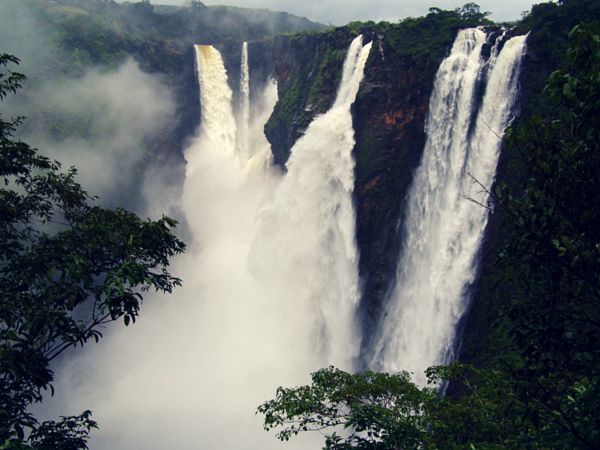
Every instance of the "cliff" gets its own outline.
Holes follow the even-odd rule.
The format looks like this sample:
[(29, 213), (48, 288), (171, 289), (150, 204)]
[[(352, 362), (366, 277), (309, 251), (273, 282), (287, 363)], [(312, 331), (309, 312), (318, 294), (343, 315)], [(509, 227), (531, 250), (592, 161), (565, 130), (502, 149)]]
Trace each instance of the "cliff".
[(317, 114), (325, 112), (333, 103), (345, 52), (354, 35), (362, 33), (365, 40), (374, 42), (367, 64), (364, 78), (353, 111), (356, 144), (354, 152), (356, 160), (354, 197), (357, 216), (357, 242), (360, 254), (359, 269), (362, 286), (361, 314), (364, 336), (363, 345), (367, 345), (372, 327), (379, 314), (382, 300), (393, 282), (401, 237), (398, 229), (403, 213), (406, 193), (422, 154), (425, 138), (424, 130), (430, 94), (437, 69), (452, 44), (458, 30), (479, 23), (479, 19), (462, 17), (455, 12), (434, 11), (424, 18), (406, 20), (398, 24), (382, 23), (354, 23), (327, 33), (276, 38), (273, 47), (274, 74), (279, 86), (279, 101), (264, 131), (272, 145), (275, 163), (284, 166), (293, 144)]

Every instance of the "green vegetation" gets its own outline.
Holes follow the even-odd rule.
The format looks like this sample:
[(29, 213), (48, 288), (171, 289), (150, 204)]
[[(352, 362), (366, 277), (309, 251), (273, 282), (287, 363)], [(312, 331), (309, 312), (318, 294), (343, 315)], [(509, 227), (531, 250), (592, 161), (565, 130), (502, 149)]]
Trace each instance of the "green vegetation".
[[(3, 0), (0, 10), (5, 19), (1, 22), (20, 24), (20, 19), (26, 17), (28, 21), (21, 33), (28, 34), (24, 38), (30, 42), (37, 41), (48, 50), (41, 60), (44, 65), (41, 76), (46, 79), (50, 76), (81, 76), (89, 66), (99, 65), (113, 69), (128, 56), (148, 58), (152, 53), (165, 53), (165, 46), (171, 50), (190, 47), (194, 43), (214, 44), (230, 40), (255, 40), (286, 32), (298, 32), (306, 30), (320, 31), (323, 26), (289, 14), (260, 10), (219, 6), (207, 7), (198, 2), (191, 2), (185, 7), (157, 8), (147, 1), (118, 3), (112, 0)], [(162, 67), (165, 72), (177, 72), (180, 68), (180, 63), (171, 68), (157, 60), (152, 65)], [(10, 27), (0, 32), (10, 37)]]
[[(596, 449), (600, 447), (600, 292), (600, 212), (597, 207), (600, 194), (597, 178), (600, 168), (600, 22), (576, 26), (570, 34), (570, 46), (565, 67), (550, 76), (544, 94), (552, 115), (532, 118), (509, 132), (508, 150), (521, 154), (526, 173), (518, 189), (500, 184), (494, 190), (496, 201), (506, 216), (501, 256), (496, 263), (502, 284), (495, 290), (496, 312), (508, 346), (485, 368), (458, 365), (430, 368), (427, 375), (434, 387), (450, 381), (453, 395), (437, 396), (435, 390), (413, 386), (406, 373), (391, 375), (370, 372), (352, 375), (330, 368), (313, 373), (312, 385), (291, 389), (279, 388), (276, 398), (259, 406), (259, 412), (265, 415), (265, 428), (283, 427), (277, 436), (283, 440), (306, 430), (329, 430), (325, 444), (326, 449), (468, 448), (497, 449), (505, 448)], [(345, 433), (337, 435), (335, 427), (344, 427)]]
[(179, 39), (189, 43), (214, 43), (226, 40), (254, 40), (286, 32), (296, 32), (308, 30), (323, 30), (322, 26), (306, 19), (294, 16), (290, 14), (258, 9), (252, 9), (222, 6), (207, 6), (197, 1), (187, 2), (184, 7), (156, 7), (148, 1), (118, 3), (112, 0), (60, 0), (58, 10), (65, 12), (67, 8), (72, 11), (83, 10), (96, 19), (105, 21), (105, 26), (113, 31), (129, 34), (138, 39)]
[[(600, 3), (591, 0), (536, 4), (518, 25), (518, 32), (530, 31), (527, 46), (528, 56), (521, 75), (521, 115), (513, 124), (513, 134), (522, 136), (522, 141), (527, 139), (519, 129), (529, 129), (531, 120), (540, 123), (550, 123), (558, 118), (560, 109), (566, 109), (565, 105), (549, 97), (550, 89), (545, 87), (551, 74), (557, 70), (569, 71), (573, 65), (568, 61), (569, 31), (582, 22), (600, 20)], [(505, 274), (499, 267), (498, 255), (503, 254), (503, 242), (510, 240), (511, 230), (502, 224), (505, 208), (497, 208), (497, 212), (491, 218), (492, 229), (481, 271), (481, 278), (478, 284), (470, 313), (466, 321), (461, 356), (462, 360), (479, 366), (496, 367), (512, 345), (512, 341), (506, 333), (508, 326), (502, 313), (506, 297), (513, 295), (513, 287), (505, 282)], [(511, 137), (503, 154), (498, 173), (498, 180), (517, 197), (526, 189), (529, 168), (531, 164), (525, 151), (530, 148), (525, 142), (519, 144)], [(515, 256), (515, 261), (506, 264), (518, 266), (520, 262)]]
[[(53, 374), (48, 365), (67, 349), (101, 338), (101, 326), (122, 318), (126, 326), (137, 319), (142, 299), (142, 293), (151, 290), (169, 292), (181, 282), (167, 271), (170, 258), (183, 251), (185, 245), (170, 232), (177, 222), (165, 216), (157, 221), (145, 220), (123, 209), (106, 209), (93, 205), (93, 200), (76, 181), (75, 168), (62, 173), (59, 163), (42, 156), (33, 148), (12, 136), (21, 121), (0, 119), (0, 254), (0, 447), (4, 449), (86, 449), (87, 434), (96, 424), (90, 418), (90, 412), (40, 424), (29, 411), (30, 404), (42, 401), (45, 392), (52, 389)], [(25, 76), (7, 69), (8, 65), (18, 63), (18, 59), (8, 54), (0, 54), (0, 100), (20, 87)]]
[[(275, 399), (260, 405), (257, 412), (265, 415), (265, 430), (282, 427), (277, 436), (283, 442), (302, 432), (327, 430), (332, 434), (325, 434), (325, 450), (359, 449), (369, 450), (422, 449), (464, 449), (539, 448), (527, 446), (533, 442), (529, 434), (532, 425), (527, 416), (527, 405), (514, 396), (504, 374), (498, 371), (482, 371), (472, 367), (455, 365), (444, 367), (434, 367), (427, 371), (432, 387), (421, 388), (412, 383), (407, 372), (392, 374), (369, 372), (350, 374), (334, 368), (322, 369), (312, 374), (312, 384), (292, 389), (279, 388)], [(463, 395), (459, 400), (439, 395), (437, 386), (448, 379), (461, 384)]]

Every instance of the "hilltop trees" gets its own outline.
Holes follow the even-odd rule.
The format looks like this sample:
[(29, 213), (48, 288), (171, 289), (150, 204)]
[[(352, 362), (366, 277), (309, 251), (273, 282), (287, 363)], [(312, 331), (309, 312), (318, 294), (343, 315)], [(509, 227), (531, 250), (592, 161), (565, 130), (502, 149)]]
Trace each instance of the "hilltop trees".
[[(67, 349), (101, 338), (100, 326), (122, 318), (126, 325), (134, 321), (138, 315), (143, 293), (150, 290), (169, 292), (181, 282), (167, 271), (170, 258), (184, 250), (184, 244), (170, 232), (177, 222), (167, 217), (157, 221), (145, 220), (123, 209), (107, 209), (94, 205), (94, 198), (89, 196), (76, 181), (76, 170), (61, 171), (60, 164), (39, 154), (37, 150), (15, 138), (14, 133), (22, 119), (6, 119), (0, 116), (0, 442), (0, 448), (73, 449), (86, 448), (87, 433), (95, 426), (88, 410), (78, 417), (64, 417), (57, 422), (39, 423), (28, 410), (29, 405), (42, 400), (44, 393), (52, 389), (53, 374), (48, 364)], [(0, 100), (19, 88), (24, 76), (6, 69), (8, 65), (18, 63), (18, 58), (0, 53)]]

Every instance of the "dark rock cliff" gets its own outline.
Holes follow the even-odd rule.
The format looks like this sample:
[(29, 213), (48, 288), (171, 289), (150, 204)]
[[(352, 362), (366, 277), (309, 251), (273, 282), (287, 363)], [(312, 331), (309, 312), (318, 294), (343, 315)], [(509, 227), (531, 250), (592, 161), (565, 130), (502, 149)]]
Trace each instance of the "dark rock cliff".
[[(359, 271), (363, 285), (363, 297), (361, 305), (365, 340), (363, 344), (367, 349), (371, 329), (379, 314), (381, 304), (394, 279), (401, 237), (399, 230), (405, 208), (405, 198), (415, 170), (421, 159), (425, 138), (424, 129), (430, 94), (437, 69), (446, 52), (452, 43), (456, 30), (442, 30), (436, 40), (427, 35), (427, 26), (395, 26), (382, 30), (374, 31), (374, 42), (363, 83), (353, 109), (353, 113), (357, 144), (355, 148), (356, 164), (355, 199), (357, 215), (357, 241), (360, 253)], [(428, 41), (428, 46), (416, 52), (413, 46), (419, 40)]]
[(284, 166), (293, 145), (317, 114), (324, 113), (332, 106), (341, 75), (341, 71), (346, 51), (354, 35), (346, 28), (340, 28), (326, 34), (304, 34), (291, 37), (282, 36), (273, 40), (272, 62), (278, 86), (279, 99), (271, 116), (265, 127), (265, 133), (272, 146), (275, 164)]

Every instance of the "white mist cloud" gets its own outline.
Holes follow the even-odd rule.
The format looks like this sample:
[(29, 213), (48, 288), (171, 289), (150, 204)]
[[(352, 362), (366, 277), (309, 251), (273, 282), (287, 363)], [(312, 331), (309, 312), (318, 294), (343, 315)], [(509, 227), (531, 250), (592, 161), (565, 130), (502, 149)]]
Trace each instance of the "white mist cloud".
[(148, 149), (151, 142), (173, 120), (174, 102), (172, 93), (159, 77), (142, 72), (133, 60), (128, 60), (114, 71), (102, 72), (97, 69), (90, 69), (82, 78), (62, 79), (45, 82), (36, 86), (28, 86), (22, 93), (10, 99), (6, 108), (12, 113), (27, 117), (21, 131), (21, 138), (32, 145), (38, 147), (42, 153), (60, 161), (66, 167), (73, 165), (78, 169), (80, 181), (89, 192), (100, 197), (104, 203), (132, 205), (132, 200), (138, 195), (140, 182), (144, 179), (146, 169), (153, 158)]
[[(63, 73), (65, 64), (53, 40), (47, 38), (57, 32), (49, 24), (42, 20), (26, 2), (11, 0), (0, 0), (0, 51), (13, 54), (21, 59), (21, 64), (11, 69), (24, 73), (28, 78), (16, 95), (7, 97), (0, 105), (5, 117), (24, 116), (26, 120), (17, 132), (22, 140), (39, 149), (41, 153), (58, 160), (67, 168), (73, 164), (79, 171), (78, 179), (90, 194), (99, 196), (101, 204), (124, 206), (139, 212), (143, 210), (141, 190), (153, 185), (154, 194), (165, 198), (180, 187), (181, 161), (166, 161), (167, 154), (153, 154), (151, 149), (164, 146), (152, 146), (174, 123), (175, 100), (171, 89), (161, 76), (144, 73), (131, 58), (112, 70), (101, 67), (91, 67), (80, 76), (67, 77)], [(169, 149), (173, 155), (181, 149)], [(161, 211), (152, 211), (155, 217)]]
[[(186, 253), (175, 262), (174, 272), (184, 279), (184, 285), (167, 298), (147, 296), (140, 319), (133, 327), (114, 326), (100, 344), (90, 346), (65, 363), (57, 373), (56, 397), (43, 406), (46, 411), (74, 414), (90, 407), (101, 427), (89, 444), (92, 449), (154, 449), (253, 450), (319, 448), (320, 435), (307, 436), (288, 444), (282, 444), (271, 434), (262, 430), (262, 417), (255, 415), (256, 406), (274, 395), (277, 385), (307, 383), (308, 371), (319, 367), (314, 349), (290, 335), (290, 327), (305, 326), (298, 316), (294, 317), (283, 299), (270, 297), (268, 281), (254, 278), (247, 269), (247, 256), (257, 228), (255, 217), (263, 198), (279, 184), (282, 175), (260, 164), (242, 167), (227, 153), (213, 147), (202, 134), (187, 150), (188, 165), (183, 206), (193, 237)], [(265, 138), (259, 139), (264, 121), (273, 107), (275, 97), (272, 88), (267, 93), (263, 112), (252, 114), (257, 119), (250, 132), (263, 148), (254, 147), (258, 155), (264, 154)]]

